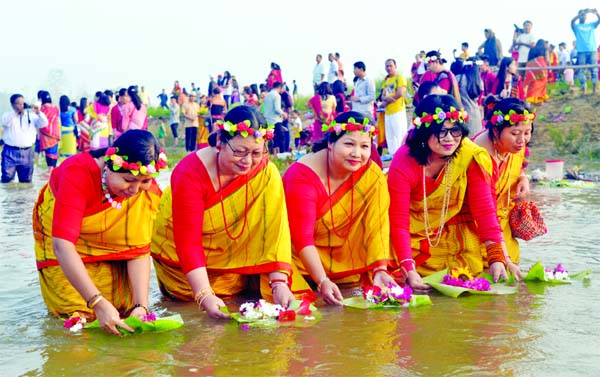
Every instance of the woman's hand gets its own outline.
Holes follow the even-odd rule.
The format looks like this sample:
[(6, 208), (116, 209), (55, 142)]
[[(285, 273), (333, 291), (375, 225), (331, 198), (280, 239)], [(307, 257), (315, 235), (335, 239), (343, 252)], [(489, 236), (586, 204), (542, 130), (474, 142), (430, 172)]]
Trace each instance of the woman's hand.
[(274, 303), (283, 306), (284, 308), (288, 308), (291, 302), (294, 298), (294, 296), (290, 289), (288, 285), (284, 283), (277, 283), (272, 286), (272, 292)]
[(203, 299), (201, 307), (204, 309), (211, 318), (222, 319), (230, 318), (229, 315), (221, 311), (221, 307), (225, 306), (225, 303), (217, 295), (211, 294)]
[(147, 313), (145, 308), (140, 306), (135, 308), (131, 311), (130, 316), (134, 316), (139, 318), (141, 319), (146, 315), (150, 313)]
[(529, 198), (530, 190), (529, 180), (527, 176), (521, 176), (518, 181), (516, 189), (515, 202), (525, 201)]
[(499, 279), (508, 279), (505, 266), (502, 262), (495, 262), (490, 265), (490, 274), (492, 275), (493, 279), (494, 282), (498, 282)]
[(333, 282), (328, 279), (323, 281), (320, 285), (320, 289), (321, 295), (323, 299), (327, 304), (332, 305), (343, 305), (342, 301), (343, 297), (340, 291), (338, 286)]
[(377, 270), (374, 275), (373, 277), (373, 281), (374, 285), (382, 287), (388, 287), (391, 283), (394, 287), (398, 285), (396, 281), (384, 270)]
[(135, 331), (123, 321), (120, 317), (119, 313), (115, 307), (106, 299), (102, 298), (94, 307), (94, 311), (98, 320), (100, 327), (111, 333), (115, 335), (122, 335), (116, 327), (120, 327), (131, 332)]
[(429, 291), (432, 289), (429, 285), (424, 283), (421, 277), (417, 271), (413, 270), (409, 271), (408, 270), (406, 282), (413, 290)]
[(524, 275), (521, 271), (518, 265), (507, 259), (507, 264), (506, 269), (514, 276), (517, 281), (521, 281), (524, 277)]

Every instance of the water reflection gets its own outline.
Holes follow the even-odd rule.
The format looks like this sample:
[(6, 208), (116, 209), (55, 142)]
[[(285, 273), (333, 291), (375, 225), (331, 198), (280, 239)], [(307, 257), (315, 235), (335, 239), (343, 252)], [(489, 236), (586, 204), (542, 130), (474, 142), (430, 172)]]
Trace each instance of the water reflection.
[[(449, 298), (434, 295), (432, 306), (400, 311), (365, 311), (357, 309), (322, 307), (323, 320), (313, 326), (305, 328), (256, 329), (242, 330), (230, 322), (211, 320), (193, 304), (166, 301), (160, 295), (154, 277), (151, 282), (151, 307), (164, 315), (180, 312), (186, 323), (182, 329), (168, 333), (116, 338), (95, 330), (73, 335), (63, 329), (60, 321), (48, 315), (41, 297), (35, 265), (31, 227), (31, 209), (43, 182), (38, 175), (32, 185), (0, 185), (0, 246), (3, 256), (0, 266), (0, 359), (3, 363), (2, 375), (81, 375), (85, 374), (138, 375), (328, 375), (408, 376), (453, 375), (598, 375), (600, 371), (600, 313), (598, 276), (600, 271), (600, 189), (568, 189), (534, 188), (534, 195), (548, 226), (548, 235), (522, 245), (522, 265), (529, 266), (539, 260), (550, 266), (562, 262), (572, 271), (591, 269), (593, 273), (591, 282), (559, 286), (547, 286), (530, 283), (521, 285), (518, 294), (512, 296)], [(160, 177), (162, 187), (168, 184), (168, 174)]]

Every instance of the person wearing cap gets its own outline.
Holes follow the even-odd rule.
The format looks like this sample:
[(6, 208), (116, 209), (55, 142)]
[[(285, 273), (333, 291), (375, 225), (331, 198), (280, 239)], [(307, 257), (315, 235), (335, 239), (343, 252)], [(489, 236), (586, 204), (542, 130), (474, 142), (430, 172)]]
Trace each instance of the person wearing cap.
[(196, 141), (198, 130), (198, 116), (199, 106), (196, 102), (196, 92), (190, 92), (189, 96), (188, 101), (182, 104), (181, 108), (182, 114), (184, 118), (185, 140), (186, 151), (191, 152), (196, 149)]

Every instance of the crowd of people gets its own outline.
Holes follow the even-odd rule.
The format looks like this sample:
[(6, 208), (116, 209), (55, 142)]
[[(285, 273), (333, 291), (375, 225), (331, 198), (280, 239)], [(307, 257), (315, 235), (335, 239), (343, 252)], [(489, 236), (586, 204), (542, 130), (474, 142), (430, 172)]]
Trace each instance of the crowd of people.
[[(97, 92), (91, 104), (83, 97), (77, 105), (62, 95), (57, 108), (47, 90), (38, 92), (39, 101), (28, 107), (19, 93), (10, 98), (13, 110), (3, 115), (2, 182), (11, 182), (16, 174), (21, 182), (31, 181), (35, 151), (44, 152), (50, 174), (35, 203), (33, 215), (36, 260), (42, 295), (49, 310), (56, 315), (97, 318), (104, 329), (118, 335), (118, 327), (132, 331), (122, 317), (148, 315), (150, 267), (153, 262), (161, 293), (173, 300), (194, 301), (213, 318), (226, 318), (224, 297), (252, 292), (285, 307), (297, 296), (317, 290), (326, 304), (341, 305), (345, 287), (373, 285), (384, 287), (401, 285), (424, 291), (431, 289), (421, 278), (443, 269), (462, 268), (475, 275), (488, 270), (496, 281), (512, 275), (521, 279), (519, 246), (507, 218), (513, 206), (529, 197), (525, 152), (534, 130), (535, 113), (531, 106), (531, 83), (523, 85), (517, 67), (526, 60), (501, 55), (491, 30), (486, 28), (485, 55), (472, 60), (466, 42), (449, 71), (439, 51), (418, 54), (412, 76), (415, 108), (409, 125), (406, 108), (410, 102), (408, 84), (391, 58), (385, 61), (386, 76), (379, 93), (363, 61), (354, 62), (352, 84), (347, 83), (339, 53), (329, 53), (329, 69), (323, 69), (322, 56), (317, 54), (313, 77), (315, 93), (307, 103), (313, 123), (304, 128), (294, 104), (296, 90), (286, 87), (279, 64), (273, 63), (264, 84), (240, 88), (234, 76), (227, 71), (211, 82), (206, 96), (193, 84), (189, 92), (176, 81), (169, 96), (164, 89), (158, 96), (163, 107), (170, 109), (170, 128), (177, 145), (179, 120), (183, 119), (187, 155), (174, 166), (169, 185), (163, 192), (154, 180), (167, 165), (164, 143), (168, 120), (160, 118), (156, 136), (147, 130), (149, 97), (142, 87), (134, 85), (120, 89), (114, 97), (110, 90)], [(304, 144), (311, 148), (281, 175), (269, 156)], [(533, 46), (522, 37), (532, 30), (528, 20), (515, 34), (514, 48), (545, 49), (545, 45)], [(388, 171), (384, 172), (378, 149), (384, 146), (393, 157)], [(597, 10), (582, 10), (573, 21), (574, 31), (585, 27), (585, 16)]]

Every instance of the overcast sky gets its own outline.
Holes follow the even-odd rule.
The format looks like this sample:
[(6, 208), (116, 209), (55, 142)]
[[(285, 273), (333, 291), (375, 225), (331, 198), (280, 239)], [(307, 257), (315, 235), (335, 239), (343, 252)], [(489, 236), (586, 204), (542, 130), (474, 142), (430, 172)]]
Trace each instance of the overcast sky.
[[(50, 0), (2, 0), (0, 4), (2, 45), (0, 55), (0, 93), (22, 92), (29, 100), (41, 88), (48, 89), (52, 81), (64, 84), (64, 92), (75, 99), (102, 89), (141, 84), (155, 97), (163, 87), (169, 92), (175, 79), (188, 89), (192, 81), (206, 94), (209, 74), (214, 76), (227, 70), (237, 77), (241, 85), (265, 81), (271, 61), (280, 64), (285, 82), (296, 80), (301, 94), (308, 94), (315, 55), (320, 52), (326, 58), (328, 52), (340, 52), (348, 80), (352, 79), (352, 63), (358, 60), (366, 62), (367, 73), (376, 78), (383, 77), (385, 58), (396, 58), (400, 72), (407, 76), (416, 51), (440, 49), (447, 59), (464, 40), (471, 45), (473, 54), (484, 39), (483, 29), (492, 28), (501, 40), (505, 54), (510, 45), (514, 23), (521, 25), (526, 18), (533, 22), (532, 32), (536, 38), (543, 38), (556, 45), (563, 40), (570, 46), (574, 37), (569, 23), (579, 9), (595, 6), (592, 1), (573, 1), (557, 3), (536, 0), (472, 1), (431, 0), (425, 1), (312, 0), (296, 1), (257, 0), (253, 1), (229, 0), (197, 1), (155, 0)], [(57, 72), (65, 77), (51, 79)], [(51, 93), (57, 102), (60, 93)], [(1, 103), (0, 108), (6, 110), (7, 104)]]

